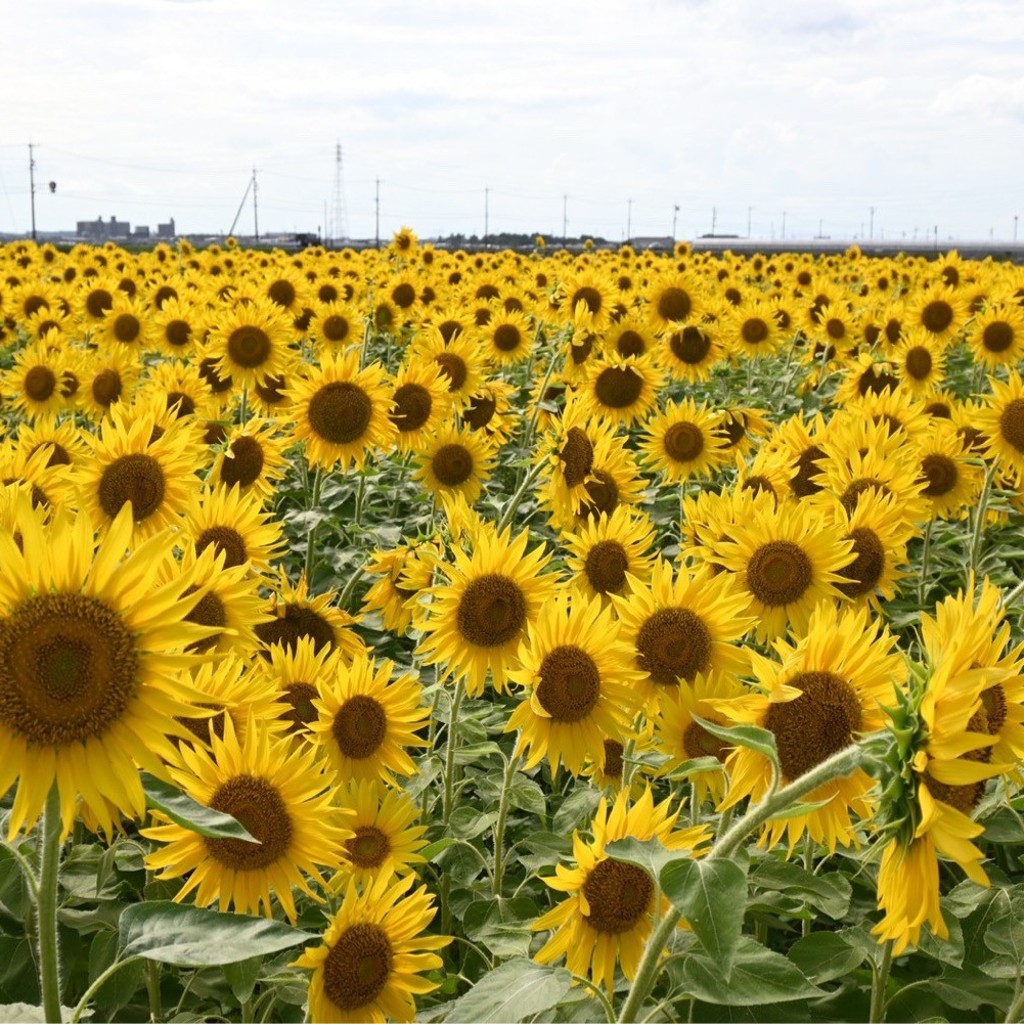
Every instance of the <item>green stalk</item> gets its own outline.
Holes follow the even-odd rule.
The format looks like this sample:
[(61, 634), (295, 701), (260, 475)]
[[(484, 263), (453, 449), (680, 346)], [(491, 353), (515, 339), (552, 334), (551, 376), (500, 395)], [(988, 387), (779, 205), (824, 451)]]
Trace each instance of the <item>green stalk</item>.
[(873, 970), (872, 989), (869, 1016), (869, 1024), (880, 1024), (885, 1020), (886, 1006), (886, 992), (893, 954), (893, 940), (887, 940), (883, 946), (881, 964), (876, 968), (872, 965)]
[(147, 965), (146, 984), (152, 1022), (162, 1021), (163, 1013), (160, 989), (161, 975), (161, 964), (157, 961), (150, 961)]
[(363, 509), (366, 490), (366, 472), (361, 472), (359, 479), (359, 485), (357, 491), (355, 511), (355, 525), (358, 527), (361, 523)]
[(542, 467), (541, 463), (536, 463), (530, 469), (506, 506), (496, 526), (499, 532), (509, 525), (527, 489), (537, 478), (540, 474)]
[(971, 573), (976, 572), (980, 559), (984, 526), (988, 503), (996, 470), (994, 463), (987, 469), (982, 490), (976, 508), (974, 526), (970, 549), (970, 558), (969, 563)]
[(58, 787), (55, 779), (48, 795), (42, 820), (41, 863), (37, 903), (39, 976), (44, 1014), (47, 1024), (62, 1024), (59, 966), (59, 943), (57, 915), (59, 869), (61, 852), (61, 801)]
[(131, 956), (121, 960), (117, 960), (98, 976), (86, 990), (74, 1010), (70, 1019), (70, 1024), (77, 1024), (88, 1007), (89, 1002), (98, 991), (116, 972), (140, 959), (136, 956)]
[[(709, 852), (707, 860), (724, 860), (732, 857), (749, 834), (824, 783), (850, 774), (860, 765), (861, 750), (854, 744), (833, 755), (799, 778), (781, 789), (771, 791), (759, 804), (752, 808), (737, 822), (722, 833)], [(643, 1003), (656, 981), (661, 954), (674, 932), (682, 915), (674, 905), (655, 927), (646, 945), (636, 974), (618, 1019), (623, 1024), (636, 1022)]]
[[(307, 540), (307, 549), (305, 561), (305, 574), (307, 582), (310, 582), (314, 563), (315, 541), (319, 523), (315, 523), (311, 528)], [(319, 467), (315, 473), (309, 509), (318, 510), (320, 506), (322, 482), (322, 471)]]
[(501, 897), (504, 867), (504, 835), (509, 805), (509, 801), (513, 780), (521, 762), (521, 756), (517, 755), (509, 758), (506, 763), (499, 805), (498, 816), (494, 829), (494, 865), (492, 890), (495, 896)]
[(934, 517), (929, 519), (925, 528), (921, 568), (918, 589), (918, 602), (922, 607), (926, 595), (932, 532), (934, 523)]
[(449, 824), (453, 808), (453, 799), (455, 779), (455, 758), (458, 716), (465, 693), (465, 681), (461, 677), (456, 684), (454, 694), (451, 699), (446, 750), (445, 773), (445, 782), (442, 820), (445, 827)]

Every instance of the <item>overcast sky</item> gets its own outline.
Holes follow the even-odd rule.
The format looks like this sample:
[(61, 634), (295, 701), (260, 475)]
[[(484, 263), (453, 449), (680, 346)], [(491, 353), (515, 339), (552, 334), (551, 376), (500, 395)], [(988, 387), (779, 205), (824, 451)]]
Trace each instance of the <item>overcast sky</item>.
[[(508, 0), (361, 0), (0, 0), (0, 110), (0, 231), (23, 231), (30, 225), (27, 142), (37, 143), (37, 226), (50, 231), (101, 215), (151, 225), (174, 216), (179, 232), (228, 230), (255, 165), (261, 231), (335, 229), (335, 143), (343, 145), (344, 233), (373, 238), (375, 181), (380, 178), (380, 230), (384, 238), (405, 223), (422, 235), (484, 232), (485, 187), (489, 188), (489, 230), (562, 233), (563, 195), (570, 234), (635, 235), (668, 235), (678, 203), (678, 238), (711, 231), (737, 233), (761, 238), (788, 236), (867, 235), (874, 205), (874, 237), (897, 238), (939, 229), (939, 239), (1009, 239), (1024, 208), (1024, 17), (1021, 0)], [(252, 233), (253, 217), (249, 201), (235, 231)]]

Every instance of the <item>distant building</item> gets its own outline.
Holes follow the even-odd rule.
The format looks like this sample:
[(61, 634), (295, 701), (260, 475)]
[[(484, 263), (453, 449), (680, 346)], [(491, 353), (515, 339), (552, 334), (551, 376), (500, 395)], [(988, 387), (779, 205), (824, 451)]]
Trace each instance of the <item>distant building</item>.
[(176, 237), (175, 224), (173, 216), (167, 223), (158, 223), (156, 233), (157, 237), (163, 239)]
[(674, 239), (670, 236), (634, 236), (627, 242), (635, 249), (646, 249), (669, 250), (673, 249), (674, 245)]
[(150, 229), (148, 225), (138, 225), (132, 230), (131, 235), (133, 239), (148, 239), (150, 236)]
[(117, 220), (116, 216), (111, 216), (109, 221), (103, 221), (102, 217), (97, 217), (95, 221), (79, 221), (76, 225), (76, 235), (97, 242), (112, 239), (128, 239), (131, 233), (129, 222)]

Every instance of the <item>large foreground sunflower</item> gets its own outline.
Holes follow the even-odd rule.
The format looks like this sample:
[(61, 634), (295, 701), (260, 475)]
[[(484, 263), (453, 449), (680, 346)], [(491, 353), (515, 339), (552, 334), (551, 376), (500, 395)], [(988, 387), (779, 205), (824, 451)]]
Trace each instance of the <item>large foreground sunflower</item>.
[(15, 518), (13, 531), (0, 533), (0, 792), (18, 782), (9, 824), (10, 834), (33, 827), (54, 782), (59, 788), (64, 830), (70, 829), (79, 793), (89, 804), (109, 835), (112, 809), (129, 816), (142, 816), (146, 805), (136, 766), (164, 776), (163, 760), (176, 757), (171, 737), (189, 735), (175, 718), (190, 714), (190, 700), (201, 698), (181, 671), (195, 660), (182, 650), (207, 635), (207, 630), (182, 620), (202, 595), (184, 596), (194, 577), (188, 571), (159, 586), (155, 577), (171, 545), (169, 535), (158, 534), (126, 556), (133, 535), (130, 510), (121, 510), (99, 542), (85, 513), (72, 520), (61, 515), (44, 528), (26, 500)]
[(223, 738), (210, 735), (211, 752), (182, 744), (183, 769), (170, 769), (177, 784), (201, 804), (234, 816), (258, 842), (254, 844), (240, 839), (204, 837), (171, 821), (154, 810), (155, 825), (141, 834), (165, 845), (148, 856), (147, 865), (165, 879), (190, 875), (174, 899), (179, 902), (194, 890), (196, 905), (207, 906), (217, 900), (220, 911), (261, 912), (272, 917), (271, 895), (275, 893), (290, 921), (296, 918), (293, 886), (316, 898), (304, 875), (326, 885), (318, 867), (336, 868), (341, 862), (341, 842), (352, 833), (344, 825), (347, 815), (332, 801), (331, 776), (318, 769), (312, 749), (298, 750), (286, 739), (273, 736), (250, 718), (243, 741), (239, 741), (230, 716), (224, 716)]
[(438, 984), (421, 977), (419, 973), (439, 969), (443, 961), (434, 951), (446, 946), (452, 938), (425, 932), (434, 915), (433, 898), (423, 885), (410, 894), (415, 874), (393, 882), (385, 875), (360, 893), (353, 878), (348, 885), (342, 905), (323, 937), (323, 946), (308, 947), (293, 965), (314, 970), (309, 988), (309, 1018), (314, 1022), (382, 1023), (386, 1020), (412, 1022), (416, 1012), (414, 995), (431, 992)]

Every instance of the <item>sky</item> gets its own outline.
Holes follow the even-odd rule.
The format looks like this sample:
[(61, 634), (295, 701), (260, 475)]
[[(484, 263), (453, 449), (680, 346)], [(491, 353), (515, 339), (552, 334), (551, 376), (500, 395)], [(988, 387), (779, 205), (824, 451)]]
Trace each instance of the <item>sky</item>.
[[(362, 0), (0, 0), (0, 34), (6, 41), (0, 76), (0, 233), (29, 230), (28, 142), (35, 143), (37, 228), (49, 232), (103, 216), (154, 226), (173, 217), (179, 233), (227, 232), (255, 170), (260, 233), (322, 230), (330, 237), (374, 238), (378, 195), (381, 238), (408, 224), (422, 237), (485, 231), (508, 231), (563, 235), (612, 238), (670, 235), (689, 239), (711, 231), (763, 238), (849, 238), (1010, 240), (1024, 208), (1024, 18), (1016, 0), (518, 0)], [(254, 230), (251, 193), (234, 230), (248, 235)], [(342, 146), (341, 210), (336, 200), (336, 146)]]

